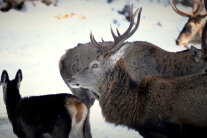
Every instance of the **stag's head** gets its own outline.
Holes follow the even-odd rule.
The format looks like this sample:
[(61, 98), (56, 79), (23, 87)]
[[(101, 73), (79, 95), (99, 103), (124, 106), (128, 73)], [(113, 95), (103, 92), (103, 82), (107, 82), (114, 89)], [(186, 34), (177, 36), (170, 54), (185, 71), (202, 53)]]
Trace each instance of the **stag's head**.
[[(104, 45), (101, 45), (96, 41), (94, 37), (91, 32), (90, 38), (93, 45), (100, 50), (100, 52), (96, 59), (91, 62), (88, 67), (81, 71), (76, 74), (70, 78), (68, 80), (69, 85), (74, 88), (84, 88), (89, 89), (95, 92), (99, 95), (100, 95), (100, 89), (105, 83), (106, 80), (109, 75), (114, 69), (117, 64), (117, 61), (121, 58), (124, 53), (123, 50), (126, 45), (125, 40), (132, 36), (137, 29), (139, 25), (142, 8), (138, 9), (133, 13), (133, 6), (132, 4), (130, 11), (130, 24), (127, 30), (121, 35), (117, 29), (117, 34), (116, 36), (111, 27), (111, 31), (114, 41), (111, 45), (107, 45), (102, 38), (103, 44)], [(134, 19), (136, 16), (138, 12), (138, 14), (137, 21), (135, 25), (134, 27)]]
[[(202, 4), (202, 0), (196, 1), (198, 0), (193, 0), (192, 11), (192, 13), (186, 13), (177, 9), (177, 7), (173, 4), (172, 0), (170, 0), (170, 2), (171, 6), (176, 13), (182, 16), (187, 17), (188, 17), (188, 21), (187, 22), (180, 33), (177, 39), (176, 40), (176, 44), (180, 46), (183, 46), (188, 47), (188, 43), (196, 42), (194, 43), (196, 43), (200, 41), (201, 35), (202, 30), (206, 20), (207, 20), (207, 14), (201, 14), (201, 12), (203, 8)], [(195, 38), (196, 35), (200, 36), (197, 38)]]

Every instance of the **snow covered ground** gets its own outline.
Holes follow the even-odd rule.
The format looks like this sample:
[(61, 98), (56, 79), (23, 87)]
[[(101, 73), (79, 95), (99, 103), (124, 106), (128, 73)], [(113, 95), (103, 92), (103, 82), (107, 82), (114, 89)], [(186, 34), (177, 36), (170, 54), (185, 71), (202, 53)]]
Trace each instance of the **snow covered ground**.
[[(179, 51), (185, 49), (175, 45), (175, 39), (183, 26), (187, 19), (175, 14), (170, 5), (166, 5), (165, 0), (161, 1), (162, 3), (158, 4), (156, 0), (153, 2), (146, 0), (115, 0), (109, 5), (106, 0), (59, 0), (58, 6), (56, 7), (52, 5), (49, 7), (39, 2), (35, 2), (36, 7), (29, 2), (26, 3), (24, 9), (21, 11), (11, 10), (6, 13), (0, 12), (0, 73), (5, 69), (8, 71), (10, 79), (13, 79), (18, 69), (21, 68), (23, 72), (23, 80), (21, 86), (21, 92), (22, 96), (42, 95), (46, 94), (66, 92), (70, 93), (70, 91), (64, 83), (59, 73), (58, 62), (60, 58), (65, 52), (66, 50), (75, 46), (79, 43), (85, 43), (89, 41), (89, 36), (91, 29), (97, 40), (100, 40), (101, 36), (106, 40), (112, 40), (110, 32), (110, 24), (114, 27), (118, 27), (121, 33), (127, 28), (129, 24), (122, 15), (118, 14), (117, 10), (122, 10), (125, 4), (129, 4), (134, 3), (134, 8), (143, 7), (140, 25), (137, 31), (128, 41), (147, 41), (157, 45), (162, 48), (169, 51)], [(121, 126), (116, 127), (105, 122), (101, 114), (98, 102), (95, 102), (91, 112), (91, 121), (92, 133), (94, 138), (133, 138), (141, 137), (138, 133)], [(12, 133), (11, 125), (6, 118), (6, 110), (3, 101), (3, 97), (2, 88), (0, 88), (0, 138), (6, 138), (15, 137)], [(192, 10), (186, 8), (186, 12)]]

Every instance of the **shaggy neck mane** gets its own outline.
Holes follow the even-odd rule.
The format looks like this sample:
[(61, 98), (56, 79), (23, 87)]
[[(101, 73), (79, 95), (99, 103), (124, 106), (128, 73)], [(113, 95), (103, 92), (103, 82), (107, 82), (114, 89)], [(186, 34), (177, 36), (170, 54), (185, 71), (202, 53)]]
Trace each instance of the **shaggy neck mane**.
[[(108, 73), (106, 82), (103, 86), (101, 90), (101, 95), (99, 101), (100, 105), (102, 109), (102, 113), (105, 118), (106, 121), (113, 123), (116, 125), (120, 124), (121, 125), (125, 125), (129, 127), (130, 128), (135, 128), (136, 126), (135, 125), (138, 120), (137, 116), (141, 114), (139, 111), (143, 106), (142, 107), (145, 98), (143, 96), (142, 92), (140, 93), (136, 90), (140, 88), (136, 84), (132, 79), (128, 73), (123, 61), (123, 59), (120, 59), (116, 64), (114, 70), (109, 73)], [(129, 119), (124, 119), (126, 118), (131, 118)]]

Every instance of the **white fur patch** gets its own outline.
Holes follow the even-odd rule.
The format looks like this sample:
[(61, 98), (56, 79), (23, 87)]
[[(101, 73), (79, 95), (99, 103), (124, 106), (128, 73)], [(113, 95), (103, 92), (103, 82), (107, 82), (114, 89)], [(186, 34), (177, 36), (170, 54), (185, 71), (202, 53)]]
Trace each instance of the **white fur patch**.
[(83, 112), (82, 113), (82, 117), (80, 121), (78, 123), (76, 119), (77, 112), (77, 108), (76, 110), (74, 106), (72, 107), (74, 111), (73, 110), (74, 115), (73, 113), (71, 120), (72, 118), (71, 130), (69, 136), (69, 138), (83, 138), (84, 136), (83, 128), (84, 124), (85, 121), (88, 113), (87, 107), (84, 105), (83, 104), (84, 108), (82, 108)]
[(126, 49), (129, 45), (129, 43), (127, 43), (121, 47), (114, 55), (112, 55), (110, 59), (111, 59), (113, 65), (115, 65), (117, 61), (121, 58), (122, 58), (125, 53)]

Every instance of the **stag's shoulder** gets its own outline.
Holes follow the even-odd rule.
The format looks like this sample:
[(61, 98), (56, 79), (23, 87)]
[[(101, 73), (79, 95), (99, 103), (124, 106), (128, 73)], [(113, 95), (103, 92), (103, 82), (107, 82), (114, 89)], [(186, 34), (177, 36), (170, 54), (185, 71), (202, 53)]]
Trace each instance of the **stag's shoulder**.
[(155, 48), (161, 49), (158, 47), (158, 46), (152, 43), (145, 41), (135, 41), (133, 42), (129, 42), (132, 43), (134, 45), (146, 48), (152, 48), (150, 47)]
[(128, 42), (129, 44), (128, 51), (132, 52), (133, 51), (145, 52), (152, 53), (163, 52), (167, 52), (156, 45), (146, 41), (135, 41), (133, 42)]

